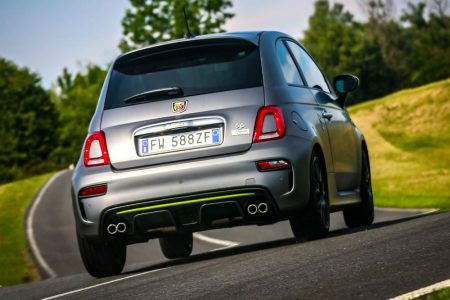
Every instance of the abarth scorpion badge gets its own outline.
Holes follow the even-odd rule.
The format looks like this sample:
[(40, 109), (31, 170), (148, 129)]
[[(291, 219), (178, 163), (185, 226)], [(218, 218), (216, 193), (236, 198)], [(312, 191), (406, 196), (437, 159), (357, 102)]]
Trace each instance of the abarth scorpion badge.
[(185, 111), (186, 111), (188, 102), (189, 101), (186, 100), (182, 101), (178, 101), (172, 102), (172, 109), (174, 113), (181, 113)]

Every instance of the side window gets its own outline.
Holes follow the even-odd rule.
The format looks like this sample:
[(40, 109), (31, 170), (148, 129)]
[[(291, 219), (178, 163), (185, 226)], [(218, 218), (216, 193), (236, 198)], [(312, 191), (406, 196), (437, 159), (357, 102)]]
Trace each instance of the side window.
[(290, 54), (285, 45), (282, 41), (279, 41), (276, 46), (277, 54), (280, 65), (285, 79), (288, 84), (297, 85), (304, 85), (303, 81), (297, 68)]
[(294, 56), (302, 71), (309, 86), (315, 88), (319, 88), (326, 92), (331, 93), (325, 79), (321, 71), (320, 70), (308, 54), (298, 45), (290, 41), (287, 42), (287, 43)]

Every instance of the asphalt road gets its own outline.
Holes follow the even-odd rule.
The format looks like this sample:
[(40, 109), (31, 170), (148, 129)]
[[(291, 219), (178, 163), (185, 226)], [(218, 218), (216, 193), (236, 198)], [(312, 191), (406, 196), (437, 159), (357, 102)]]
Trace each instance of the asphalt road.
[(310, 299), (326, 298), (337, 299), (381, 299), (395, 296), (450, 278), (450, 212), (414, 217), (415, 211), (404, 211), (376, 210), (376, 225), (352, 230), (344, 229), (340, 212), (332, 215), (333, 230), (329, 238), (305, 243), (295, 243), (288, 224), (284, 222), (269, 226), (251, 226), (205, 232), (204, 236), (233, 242), (239, 245), (225, 249), (214, 240), (207, 242), (195, 239), (194, 255), (187, 259), (168, 261), (161, 256), (157, 240), (129, 247), (126, 272), (119, 276), (102, 279), (94, 279), (85, 273), (77, 249), (69, 193), (71, 172), (61, 173), (47, 190), (36, 210), (33, 225), (37, 245), (44, 259), (58, 277), (31, 284), (0, 289), (0, 299), (38, 299), (58, 295), (66, 298), (89, 299), (120, 298), (141, 299), (212, 298), (227, 299), (231, 298)]

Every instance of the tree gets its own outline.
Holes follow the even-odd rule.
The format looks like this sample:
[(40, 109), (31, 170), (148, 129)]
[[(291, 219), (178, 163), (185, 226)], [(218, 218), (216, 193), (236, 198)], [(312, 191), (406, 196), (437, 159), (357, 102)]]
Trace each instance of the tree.
[(356, 93), (351, 93), (348, 102), (350, 104), (377, 97), (385, 94), (392, 89), (391, 86), (390, 73), (386, 65), (384, 64), (380, 50), (374, 38), (367, 35), (365, 26), (353, 20), (353, 15), (345, 10), (343, 5), (337, 2), (332, 7), (327, 0), (319, 0), (315, 2), (315, 9), (313, 14), (309, 19), (309, 28), (304, 32), (304, 37), (301, 41), (311, 53), (326, 74), (332, 79), (337, 75), (343, 73), (352, 73), (360, 78), (360, 87)]
[(404, 10), (400, 20), (404, 23), (404, 42), (408, 44), (408, 56), (413, 59), (408, 60), (409, 69), (405, 76), (411, 86), (423, 84), (450, 77), (450, 16), (446, 14), (446, 2), (442, 0), (434, 0), (432, 4), (428, 8), (429, 13), (426, 17), (426, 11), (427, 5), (424, 1), (416, 4), (409, 2), (406, 10)]
[(393, 0), (364, 0), (359, 2), (362, 8), (367, 14), (369, 20), (376, 20), (386, 22), (393, 19), (394, 15), (395, 6), (394, 5)]
[(124, 38), (120, 42), (119, 47), (123, 52), (160, 42), (183, 37), (186, 33), (185, 23), (183, 13), (183, 7), (186, 7), (187, 13), (187, 17), (192, 34), (200, 34), (215, 33), (223, 31), (222, 27), (229, 18), (234, 15), (226, 10), (232, 7), (232, 0), (169, 0), (165, 1), (151, 0), (130, 0), (132, 8), (127, 10), (122, 22)]
[(339, 74), (346, 66), (342, 66), (344, 55), (349, 55), (352, 47), (347, 47), (346, 43), (351, 43), (353, 46), (358, 38), (358, 33), (352, 29), (357, 26), (353, 21), (353, 16), (348, 12), (344, 12), (342, 4), (336, 3), (332, 8), (327, 0), (320, 0), (315, 2), (315, 9), (313, 14), (309, 19), (309, 24), (308, 28), (305, 32), (302, 42), (311, 53), (318, 63), (324, 70), (327, 75), (333, 77)]
[(366, 0), (361, 2), (362, 8), (367, 12), (368, 20), (365, 26), (366, 35), (373, 40), (378, 46), (381, 53), (381, 59), (386, 66), (390, 76), (389, 80), (392, 82), (392, 86), (387, 92), (407, 86), (405, 78), (410, 70), (409, 61), (404, 57), (409, 57), (410, 49), (409, 41), (406, 41), (405, 33), (400, 23), (394, 17), (394, 13), (395, 9), (393, 0)]
[(61, 125), (58, 129), (59, 145), (54, 151), (54, 155), (57, 162), (65, 166), (76, 163), (80, 155), (89, 124), (96, 107), (97, 102), (107, 71), (99, 66), (93, 65), (88, 65), (85, 71), (73, 75), (69, 73), (67, 69), (63, 69), (63, 74), (57, 80), (58, 88), (53, 93), (60, 116), (59, 121)]
[(54, 128), (58, 128), (58, 117), (57, 112), (47, 93), (40, 85), (40, 78), (26, 68), (20, 68), (12, 62), (0, 57), (0, 182), (6, 182), (53, 169), (51, 153), (57, 145), (57, 136)]
[(382, 57), (384, 62), (394, 76), (395, 89), (419, 85), (446, 78), (450, 76), (450, 33), (450, 18), (447, 14), (448, 10), (448, 0), (436, 0), (412, 2), (408, 2), (406, 8), (402, 13), (400, 20), (395, 20), (392, 15), (393, 0), (365, 0), (363, 6), (369, 17), (366, 27), (366, 33), (374, 39), (381, 49)]

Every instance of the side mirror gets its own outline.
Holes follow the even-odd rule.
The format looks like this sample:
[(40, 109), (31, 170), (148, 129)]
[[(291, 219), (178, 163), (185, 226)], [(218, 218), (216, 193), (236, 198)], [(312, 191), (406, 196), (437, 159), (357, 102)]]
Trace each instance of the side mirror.
[(350, 74), (342, 74), (335, 77), (333, 83), (335, 89), (339, 94), (339, 96), (337, 100), (338, 104), (342, 107), (344, 107), (347, 94), (347, 93), (355, 91), (359, 86), (359, 81), (358, 77), (355, 76)]

